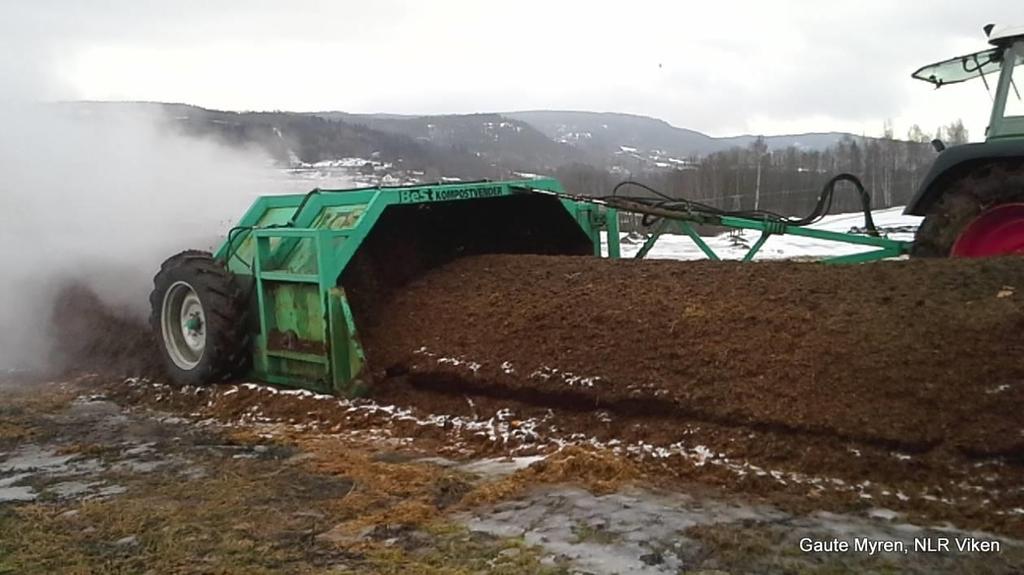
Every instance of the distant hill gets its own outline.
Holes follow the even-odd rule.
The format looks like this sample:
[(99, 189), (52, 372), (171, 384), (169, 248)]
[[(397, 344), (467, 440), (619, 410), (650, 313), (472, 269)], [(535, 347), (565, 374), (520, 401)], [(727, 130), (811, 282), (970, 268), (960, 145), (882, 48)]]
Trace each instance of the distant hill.
[[(556, 141), (572, 144), (583, 151), (603, 156), (613, 156), (622, 152), (622, 147), (632, 148), (645, 157), (661, 156), (680, 160), (705, 155), (735, 147), (749, 146), (758, 136), (746, 135), (718, 138), (693, 130), (675, 127), (662, 120), (644, 116), (626, 114), (571, 111), (524, 111), (504, 114), (505, 116), (531, 124)], [(795, 146), (805, 149), (823, 150), (835, 144), (847, 134), (835, 132), (763, 137), (770, 151)]]
[(384, 132), (407, 136), (419, 142), (427, 143), (457, 153), (472, 154), (489, 162), (501, 164), (515, 171), (547, 170), (572, 162), (589, 161), (597, 158), (587, 158), (584, 151), (571, 144), (556, 141), (530, 123), (501, 114), (480, 114), (425, 116), (361, 115), (338, 112), (317, 113), (318, 117), (360, 125)]
[[(692, 130), (676, 127), (656, 118), (626, 114), (571, 111), (530, 111), (455, 115), (411, 116), (388, 114), (353, 114), (342, 112), (236, 112), (212, 110), (185, 104), (100, 102), (81, 102), (69, 104), (98, 115), (129, 109), (158, 110), (185, 134), (215, 138), (230, 145), (259, 146), (283, 166), (307, 165), (344, 158), (364, 158), (403, 172), (403, 177), (427, 180), (444, 176), (466, 178), (500, 178), (523, 173), (551, 174), (567, 166), (588, 166), (599, 171), (622, 175), (670, 171), (688, 166), (699, 157), (735, 147), (748, 147), (757, 137), (751, 135), (717, 138)], [(764, 137), (769, 150), (796, 146), (804, 151), (826, 149), (850, 135), (837, 132)]]
[[(317, 116), (358, 124), (388, 132), (405, 135), (449, 149), (472, 152), (516, 170), (545, 171), (571, 163), (582, 163), (631, 171), (639, 169), (670, 169), (684, 165), (694, 158), (736, 147), (747, 147), (758, 137), (753, 135), (716, 138), (697, 131), (673, 126), (662, 120), (638, 115), (573, 111), (523, 111), (505, 113), (427, 116), (405, 116), (386, 114), (352, 114), (340, 112), (319, 112)], [(832, 132), (764, 137), (770, 151), (794, 146), (807, 150), (824, 150), (850, 134)]]
[[(146, 103), (74, 102), (60, 105), (88, 122), (114, 121), (118, 114), (143, 112), (160, 115), (167, 130), (217, 140), (231, 146), (263, 149), (278, 165), (305, 179), (321, 180), (343, 174), (345, 179), (363, 185), (388, 185), (456, 179), (502, 179), (553, 175), (572, 193), (604, 195), (625, 179), (647, 183), (671, 197), (685, 197), (727, 209), (766, 209), (793, 215), (806, 215), (816, 204), (821, 187), (833, 173), (848, 172), (860, 175), (878, 206), (887, 207), (907, 202), (936, 154), (928, 143), (859, 137), (841, 133), (817, 133), (762, 137), (751, 135), (717, 138), (653, 118), (627, 114), (568, 111), (535, 111), (425, 116), (323, 112), (238, 112), (211, 110), (184, 104)], [(832, 204), (837, 211), (858, 209), (856, 195), (845, 193)]]

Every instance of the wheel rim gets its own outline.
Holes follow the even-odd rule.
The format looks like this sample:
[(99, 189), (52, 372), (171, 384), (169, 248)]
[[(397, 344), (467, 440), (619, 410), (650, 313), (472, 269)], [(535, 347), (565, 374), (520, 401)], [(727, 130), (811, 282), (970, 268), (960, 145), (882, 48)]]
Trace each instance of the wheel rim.
[(951, 250), (951, 257), (982, 257), (1015, 254), (1024, 254), (1024, 203), (1011, 203), (997, 206), (984, 211), (967, 225), (958, 237)]
[(169, 356), (175, 365), (184, 370), (190, 370), (196, 367), (202, 359), (206, 344), (205, 315), (201, 301), (195, 291), (189, 284), (180, 281), (175, 283), (166, 291), (163, 299), (161, 315), (161, 328), (164, 344)]

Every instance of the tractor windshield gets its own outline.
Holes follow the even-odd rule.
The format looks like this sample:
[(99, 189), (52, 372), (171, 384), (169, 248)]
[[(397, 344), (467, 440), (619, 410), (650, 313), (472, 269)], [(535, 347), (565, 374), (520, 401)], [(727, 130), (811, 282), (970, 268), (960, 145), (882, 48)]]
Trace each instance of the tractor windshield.
[(988, 50), (954, 58), (922, 67), (913, 73), (911, 77), (931, 83), (937, 87), (961, 82), (992, 73), (998, 74), (1002, 58), (1003, 48), (993, 48)]

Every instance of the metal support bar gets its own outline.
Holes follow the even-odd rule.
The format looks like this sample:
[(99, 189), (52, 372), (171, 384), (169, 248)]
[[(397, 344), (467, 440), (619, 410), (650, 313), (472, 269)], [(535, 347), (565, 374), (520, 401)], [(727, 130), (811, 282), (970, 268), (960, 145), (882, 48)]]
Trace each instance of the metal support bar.
[(760, 237), (744, 256), (742, 261), (747, 262), (751, 261), (771, 235), (774, 235), (766, 229), (762, 233)]
[(296, 274), (286, 272), (272, 271), (264, 271), (260, 273), (260, 279), (267, 281), (291, 282), (300, 283), (319, 284), (320, 280), (318, 275)]
[(832, 257), (821, 260), (821, 263), (828, 264), (854, 264), (870, 262), (888, 258), (899, 257), (905, 253), (890, 249), (881, 249), (840, 256)]
[[(712, 225), (735, 229), (750, 229), (773, 235), (783, 235), (788, 234), (815, 239), (880, 248), (860, 254), (853, 254), (825, 260), (829, 263), (860, 263), (901, 256), (909, 253), (912, 243), (876, 236), (870, 236), (824, 230), (801, 226), (791, 225), (784, 222), (766, 219), (756, 219), (696, 212), (684, 212), (618, 198), (615, 205), (618, 209), (629, 212), (659, 217), (677, 222), (679, 229), (693, 240), (709, 259), (716, 260), (720, 259), (694, 230), (692, 224)], [(752, 254), (748, 252), (746, 260), (752, 259), (767, 238), (763, 235)], [(645, 245), (649, 251), (652, 246)]]
[(669, 225), (670, 220), (662, 219), (658, 223), (634, 257), (637, 259), (643, 259), (653, 247), (662, 234)]
[(621, 257), (620, 234), (619, 225), (618, 210), (611, 208), (607, 208), (605, 214), (606, 218), (606, 222), (608, 250), (608, 257), (612, 259), (618, 259)]
[(709, 259), (713, 261), (720, 261), (720, 258), (714, 251), (701, 237), (691, 225), (689, 222), (682, 220), (676, 220), (679, 228), (694, 241), (694, 242)]
[[(800, 226), (786, 226), (784, 234), (834, 241), (846, 243), (901, 250), (909, 250), (910, 243), (874, 236), (858, 235), (842, 232), (836, 232)], [(729, 216), (722, 216), (706, 223), (728, 227), (763, 231), (778, 225), (772, 222)]]

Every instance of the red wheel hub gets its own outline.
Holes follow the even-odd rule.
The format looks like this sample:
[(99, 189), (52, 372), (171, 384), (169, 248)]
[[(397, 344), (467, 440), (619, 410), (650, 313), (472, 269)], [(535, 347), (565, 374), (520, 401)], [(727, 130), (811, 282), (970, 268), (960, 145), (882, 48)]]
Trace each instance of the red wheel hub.
[(1024, 254), (1024, 203), (1010, 203), (996, 206), (984, 211), (967, 225), (959, 235), (951, 250), (951, 257), (981, 257), (1014, 254)]

